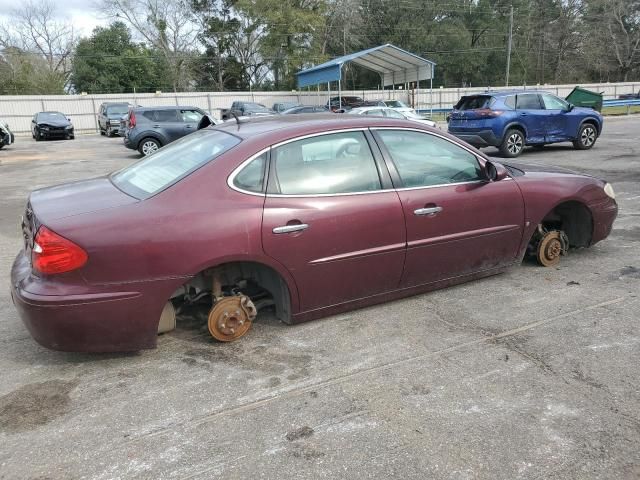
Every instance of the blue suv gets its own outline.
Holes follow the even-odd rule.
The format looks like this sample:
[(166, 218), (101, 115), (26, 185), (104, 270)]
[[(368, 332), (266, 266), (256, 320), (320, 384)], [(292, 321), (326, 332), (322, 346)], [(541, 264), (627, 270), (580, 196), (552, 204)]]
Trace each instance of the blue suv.
[(503, 155), (510, 158), (518, 156), (526, 145), (540, 148), (546, 144), (571, 141), (576, 149), (589, 150), (595, 143), (602, 130), (603, 118), (600, 113), (590, 108), (576, 107), (548, 92), (530, 91), (499, 91), (461, 97), (449, 117), (448, 132), (476, 147), (494, 146), (499, 148)]

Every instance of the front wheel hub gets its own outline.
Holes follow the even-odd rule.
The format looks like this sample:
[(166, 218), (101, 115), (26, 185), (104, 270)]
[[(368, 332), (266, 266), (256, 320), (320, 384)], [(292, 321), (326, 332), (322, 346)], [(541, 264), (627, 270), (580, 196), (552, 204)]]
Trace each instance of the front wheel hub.
[(208, 321), (208, 328), (211, 335), (218, 341), (227, 342), (233, 341), (245, 335), (251, 327), (252, 323), (256, 316), (257, 310), (250, 298), (244, 295), (238, 295), (222, 298), (214, 305), (209, 314)]
[(567, 247), (565, 237), (562, 236), (561, 232), (557, 231), (549, 231), (544, 234), (538, 245), (537, 252), (537, 260), (542, 266), (549, 267), (557, 265), (560, 261), (560, 256), (566, 253)]

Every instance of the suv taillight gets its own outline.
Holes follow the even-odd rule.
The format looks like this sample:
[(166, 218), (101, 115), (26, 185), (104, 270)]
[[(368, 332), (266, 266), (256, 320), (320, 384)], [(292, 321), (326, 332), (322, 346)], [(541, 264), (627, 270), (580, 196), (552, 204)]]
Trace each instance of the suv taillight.
[(474, 112), (480, 116), (485, 117), (496, 117), (504, 113), (504, 112), (500, 110), (484, 109), (478, 109)]
[(128, 119), (129, 126), (130, 128), (134, 128), (136, 125), (136, 118), (135, 114), (133, 110), (131, 110), (129, 114), (129, 121)]
[(36, 235), (32, 251), (32, 265), (35, 270), (43, 274), (56, 274), (71, 271), (81, 267), (86, 263), (88, 256), (86, 252), (78, 245), (52, 231), (45, 226), (41, 226)]

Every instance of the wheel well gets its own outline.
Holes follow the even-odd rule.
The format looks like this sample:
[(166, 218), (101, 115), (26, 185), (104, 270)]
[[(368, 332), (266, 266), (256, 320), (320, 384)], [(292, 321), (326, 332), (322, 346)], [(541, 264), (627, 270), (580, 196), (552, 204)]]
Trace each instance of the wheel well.
[(137, 145), (137, 148), (141, 148), (140, 147), (145, 140), (150, 139), (156, 140), (160, 145), (161, 147), (165, 145), (164, 144), (163, 140), (158, 137), (154, 135), (148, 134), (150, 135), (145, 135), (145, 136), (141, 138)]
[(591, 124), (595, 127), (597, 132), (598, 132), (598, 136), (600, 133), (600, 128), (597, 121), (595, 119), (591, 118), (587, 118), (581, 123), (580, 127), (585, 124)]
[(194, 276), (172, 295), (172, 299), (191, 297), (194, 292), (197, 297), (212, 292), (214, 274), (220, 281), (224, 290), (236, 289), (252, 298), (260, 293), (266, 291), (272, 301), (262, 299), (254, 302), (259, 311), (260, 307), (275, 305), (276, 317), (285, 323), (291, 323), (291, 308), (290, 293), (286, 282), (278, 272), (269, 266), (256, 262), (230, 262), (205, 269)]
[(506, 133), (510, 130), (517, 130), (521, 132), (525, 138), (526, 141), (526, 131), (524, 127), (519, 124), (512, 124), (510, 125), (509, 125), (505, 128), (503, 138), (507, 137), (506, 136)]
[(592, 215), (587, 206), (582, 203), (575, 201), (568, 201), (558, 205), (550, 212), (546, 215), (540, 223), (548, 230), (561, 230), (565, 232), (568, 237), (570, 247), (588, 247), (591, 243), (593, 228), (593, 222)]

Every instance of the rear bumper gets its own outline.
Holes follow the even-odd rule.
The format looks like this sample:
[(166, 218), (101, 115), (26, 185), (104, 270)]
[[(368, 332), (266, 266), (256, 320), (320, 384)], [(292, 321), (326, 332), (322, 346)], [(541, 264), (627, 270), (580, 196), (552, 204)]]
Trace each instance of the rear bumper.
[(25, 255), (22, 251), (15, 259), (11, 272), (11, 297), (21, 319), (35, 340), (43, 346), (55, 350), (81, 352), (105, 352), (134, 351), (156, 347), (157, 338), (157, 325), (160, 313), (142, 293), (135, 291), (118, 291), (61, 295), (59, 288), (51, 288), (56, 294), (35, 294), (29, 291), (29, 285), (39, 281), (38, 290), (46, 292), (46, 280), (36, 279), (31, 273), (31, 267)]
[(468, 131), (458, 131), (449, 129), (447, 132), (472, 145), (481, 147), (492, 146), (500, 146), (501, 140), (497, 138), (492, 130), (481, 130), (472, 132)]

